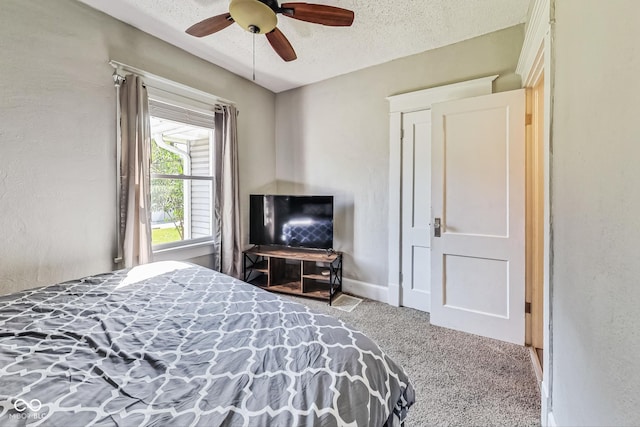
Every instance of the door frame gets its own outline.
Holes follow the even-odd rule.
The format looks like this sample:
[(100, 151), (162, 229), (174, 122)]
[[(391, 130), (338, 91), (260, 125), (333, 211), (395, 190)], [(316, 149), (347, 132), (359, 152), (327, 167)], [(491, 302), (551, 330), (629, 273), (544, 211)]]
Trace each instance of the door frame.
[(389, 198), (388, 229), (388, 301), (390, 305), (399, 306), (401, 301), (402, 283), (401, 279), (402, 269), (402, 242), (401, 238), (402, 223), (402, 115), (406, 113), (423, 110), (430, 110), (432, 105), (436, 103), (476, 96), (491, 94), (493, 90), (493, 82), (499, 75), (494, 75), (486, 77), (387, 97), (389, 104), (390, 123), (389, 152)]
[(544, 204), (544, 180), (542, 151), (544, 144), (544, 75), (542, 73), (532, 88), (526, 88), (527, 99), (526, 156), (527, 181), (526, 187), (526, 300), (530, 309), (526, 314), (526, 343), (530, 348), (538, 381), (542, 382), (542, 361), (538, 356), (535, 350), (544, 348), (543, 317), (543, 277), (544, 221), (543, 214)]
[(551, 120), (553, 107), (552, 90), (553, 85), (552, 62), (552, 25), (554, 18), (550, 0), (533, 0), (527, 25), (524, 42), (515, 72), (521, 76), (523, 88), (533, 88), (544, 75), (544, 109), (543, 118), (544, 122), (542, 155), (543, 159), (543, 184), (544, 200), (543, 223), (543, 347), (543, 364), (544, 368), (540, 385), (541, 393), (541, 426), (556, 425), (552, 410), (553, 372), (552, 356), (553, 352), (552, 309), (551, 305), (553, 288), (551, 267), (552, 251), (551, 242), (553, 230), (551, 224), (551, 194), (550, 181), (552, 172), (550, 158), (552, 140), (551, 135)]

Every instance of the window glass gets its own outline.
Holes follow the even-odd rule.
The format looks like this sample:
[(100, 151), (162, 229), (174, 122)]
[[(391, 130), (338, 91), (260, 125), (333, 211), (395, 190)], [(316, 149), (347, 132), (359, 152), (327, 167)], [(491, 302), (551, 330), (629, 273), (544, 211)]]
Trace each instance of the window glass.
[(152, 244), (156, 249), (201, 241), (213, 240), (212, 206), (213, 198), (212, 177), (211, 173), (213, 130), (151, 116), (151, 197), (152, 219)]

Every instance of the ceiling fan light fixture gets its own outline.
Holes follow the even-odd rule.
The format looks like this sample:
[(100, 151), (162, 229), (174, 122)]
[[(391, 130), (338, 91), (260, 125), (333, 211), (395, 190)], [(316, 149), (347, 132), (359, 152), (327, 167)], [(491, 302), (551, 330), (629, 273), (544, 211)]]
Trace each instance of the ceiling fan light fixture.
[(257, 34), (265, 34), (270, 32), (277, 26), (277, 20), (276, 13), (267, 5), (257, 0), (232, 0), (229, 6), (229, 12), (234, 21), (240, 25), (244, 29), (249, 32)]

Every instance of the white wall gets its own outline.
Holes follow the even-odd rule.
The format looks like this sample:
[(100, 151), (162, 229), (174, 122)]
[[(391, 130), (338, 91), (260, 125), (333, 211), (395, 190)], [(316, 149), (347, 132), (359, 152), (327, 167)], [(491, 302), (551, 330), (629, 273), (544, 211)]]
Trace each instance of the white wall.
[(553, 239), (552, 302), (553, 354), (552, 411), (558, 425), (640, 425), (640, 140), (638, 128), (640, 113), (640, 3), (636, 0), (599, 1), (557, 0), (555, 4), (555, 83), (552, 131), (552, 213)]
[(247, 220), (248, 193), (275, 180), (275, 94), (233, 74), (199, 59), (82, 4), (69, 0), (0, 0), (0, 6), (0, 179), (0, 294), (110, 270), (114, 253), (115, 207), (115, 92), (108, 60), (113, 59), (236, 102), (240, 112), (238, 123), (244, 224)]
[(523, 40), (523, 25), (511, 28), (442, 48), (390, 62), (297, 89), (277, 94), (276, 99), (277, 191), (284, 192), (335, 194), (335, 249), (345, 252), (344, 277), (374, 285), (387, 286), (387, 257), (389, 141), (389, 106), (385, 98), (388, 96), (495, 74), (501, 75), (496, 84), (497, 91), (520, 88), (520, 79), (514, 72)]

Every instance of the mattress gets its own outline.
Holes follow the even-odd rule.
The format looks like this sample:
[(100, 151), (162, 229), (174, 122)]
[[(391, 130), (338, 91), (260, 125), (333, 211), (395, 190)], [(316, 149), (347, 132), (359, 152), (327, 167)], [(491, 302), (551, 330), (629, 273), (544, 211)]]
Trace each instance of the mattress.
[(0, 426), (42, 425), (71, 426), (101, 425), (108, 426), (388, 426), (401, 424), (414, 400), (414, 391), (404, 371), (365, 335), (330, 316), (209, 269), (186, 263), (164, 262), (103, 274), (0, 297)]

